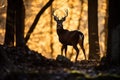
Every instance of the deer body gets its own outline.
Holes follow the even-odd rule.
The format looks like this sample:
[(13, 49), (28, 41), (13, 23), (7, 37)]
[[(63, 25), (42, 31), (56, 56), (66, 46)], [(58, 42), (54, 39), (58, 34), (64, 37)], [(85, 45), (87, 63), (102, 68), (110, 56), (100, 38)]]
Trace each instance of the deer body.
[(76, 51), (77, 54), (75, 60), (76, 62), (79, 54), (79, 50), (77, 46), (78, 43), (81, 47), (81, 48), (83, 51), (85, 58), (86, 60), (85, 50), (83, 44), (84, 40), (84, 36), (83, 33), (77, 30), (71, 31), (64, 29), (62, 23), (65, 21), (66, 17), (66, 16), (61, 19), (62, 20), (57, 19), (59, 18), (53, 15), (54, 17), (54, 19), (57, 23), (57, 34), (59, 38), (60, 43), (61, 41), (62, 46), (61, 51), (61, 55), (63, 55), (63, 50), (65, 50), (65, 55), (66, 57), (67, 47), (68, 45), (73, 46), (73, 47)]
[(73, 44), (77, 45), (78, 42), (81, 35), (84, 35), (82, 33), (76, 30), (74, 31), (70, 31), (63, 29), (57, 29), (57, 33), (59, 37), (59, 41), (64, 45), (73, 45)]

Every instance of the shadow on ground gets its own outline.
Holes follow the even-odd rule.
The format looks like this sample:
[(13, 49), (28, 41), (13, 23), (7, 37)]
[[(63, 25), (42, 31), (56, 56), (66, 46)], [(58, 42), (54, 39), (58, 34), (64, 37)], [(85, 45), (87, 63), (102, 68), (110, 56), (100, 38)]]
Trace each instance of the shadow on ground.
[(70, 61), (69, 59), (63, 56), (59, 55), (58, 56), (56, 59), (48, 59), (45, 57), (41, 55), (42, 54), (35, 51), (31, 50), (30, 49), (26, 47), (27, 48), (11, 47), (11, 48), (4, 46), (0, 45), (0, 55), (1, 59), (0, 68), (0, 80), (116, 80), (120, 78), (120, 66), (104, 67), (101, 68), (103, 69), (96, 67), (99, 65), (99, 61), (95, 61), (85, 60), (79, 61), (75, 63)]

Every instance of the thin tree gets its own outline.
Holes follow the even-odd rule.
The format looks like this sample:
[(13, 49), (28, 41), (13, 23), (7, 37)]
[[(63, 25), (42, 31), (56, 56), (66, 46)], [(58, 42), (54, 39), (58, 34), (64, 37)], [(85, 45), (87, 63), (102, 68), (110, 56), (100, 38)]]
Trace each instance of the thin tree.
[(49, 0), (47, 4), (46, 2), (46, 4), (39, 12), (36, 16), (36, 17), (32, 25), (26, 35), (25, 39), (25, 43), (27, 43), (28, 39), (29, 41), (30, 36), (34, 30), (39, 20), (39, 19), (41, 16), (45, 11), (52, 3), (54, 0)]
[(79, 21), (77, 29), (79, 30), (80, 26), (81, 26), (81, 22), (83, 10), (83, 6), (84, 0), (80, 0), (81, 6), (80, 14), (79, 18), (78, 22)]
[(53, 41), (53, 35), (52, 37), (53, 33), (53, 30), (52, 25), (53, 27), (52, 18), (53, 20), (52, 15), (52, 10), (53, 12), (52, 3), (50, 9), (51, 13), (50, 18), (51, 19), (50, 22), (50, 46), (51, 50), (50, 54), (51, 52), (51, 57), (53, 57), (53, 51), (54, 53), (53, 44), (54, 44)]

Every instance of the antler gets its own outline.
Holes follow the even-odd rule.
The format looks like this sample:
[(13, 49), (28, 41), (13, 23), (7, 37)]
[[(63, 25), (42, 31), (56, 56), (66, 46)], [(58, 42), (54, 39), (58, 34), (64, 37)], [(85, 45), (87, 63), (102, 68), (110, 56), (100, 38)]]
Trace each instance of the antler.
[[(54, 17), (54, 18), (56, 21), (60, 19), (55, 15), (54, 16), (54, 12), (57, 10), (55, 9), (53, 9), (52, 14)], [(68, 9), (65, 10), (66, 15), (64, 17), (63, 16), (61, 20), (65, 21), (65, 20), (68, 15)]]
[(66, 15), (61, 19), (64, 21), (65, 21), (65, 20), (68, 15), (68, 9), (65, 10)]
[(54, 17), (55, 21), (59, 20), (57, 16), (54, 15), (55, 9), (53, 9), (52, 14)]
[(55, 18), (54, 11), (55, 13), (55, 9), (52, 10), (52, 14)]
[(66, 14), (65, 17), (69, 16), (68, 15), (68, 9), (65, 10)]

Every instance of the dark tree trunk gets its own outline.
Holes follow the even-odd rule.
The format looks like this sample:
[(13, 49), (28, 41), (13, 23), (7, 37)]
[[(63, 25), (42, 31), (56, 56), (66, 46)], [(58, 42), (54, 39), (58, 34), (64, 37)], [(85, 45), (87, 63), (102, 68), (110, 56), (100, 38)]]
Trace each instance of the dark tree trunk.
[(108, 24), (108, 42), (107, 47), (108, 45), (107, 49), (107, 53), (106, 58), (107, 62), (106, 60), (107, 63), (116, 64), (120, 64), (119, 62), (120, 56), (120, 10), (119, 12), (120, 6), (120, 0), (109, 0), (109, 11), (108, 15), (109, 13)]
[(15, 6), (12, 4), (14, 4), (14, 0), (8, 0), (7, 12), (6, 25), (6, 29), (5, 36), (4, 45), (11, 46), (9, 47), (14, 46), (14, 33), (15, 19)]
[(23, 1), (24, 0), (15, 0), (17, 1), (16, 6), (16, 20), (15, 18), (16, 22), (16, 46), (24, 46), (25, 45), (24, 36), (24, 25), (25, 19), (24, 21), (25, 17), (25, 7)]
[(98, 6), (98, 0), (88, 0), (88, 25), (89, 39), (89, 59), (98, 59), (96, 60), (100, 59), (99, 51), (100, 49), (99, 50), (99, 45), (98, 30), (98, 10), (97, 12)]
[(16, 46), (21, 46), (19, 47), (25, 46), (24, 35), (24, 26), (25, 12), (25, 8), (23, 2), (23, 0), (8, 0), (7, 13), (6, 26), (6, 30), (4, 44), (5, 45), (10, 46), (8, 47), (14, 46), (14, 40), (15, 42), (14, 35), (17, 35), (15, 36), (16, 38)]

